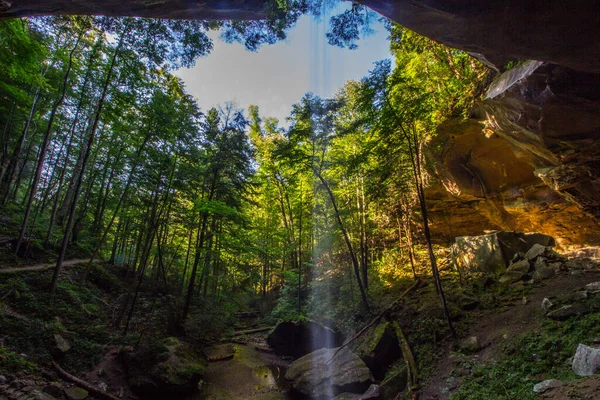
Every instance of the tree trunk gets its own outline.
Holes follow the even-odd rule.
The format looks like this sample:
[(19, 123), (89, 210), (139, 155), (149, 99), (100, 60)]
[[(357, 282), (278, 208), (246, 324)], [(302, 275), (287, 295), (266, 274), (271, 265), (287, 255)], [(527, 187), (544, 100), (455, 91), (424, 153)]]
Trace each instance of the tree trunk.
[(321, 174), (316, 168), (312, 167), (315, 174), (321, 182), (328, 194), (333, 205), (337, 221), (344, 238), (347, 247), (350, 254), (355, 275), (361, 296), (362, 301), (365, 308), (368, 312), (369, 306), (365, 289), (361, 280), (359, 263), (351, 243), (349, 236), (341, 218), (334, 195), (326, 181)]
[(74, 219), (83, 178), (83, 174), (91, 151), (98, 126), (102, 110), (111, 81), (118, 54), (123, 42), (124, 37), (128, 29), (126, 26), (122, 32), (117, 46), (113, 54), (104, 84), (102, 94), (99, 101), (91, 130), (88, 139), (86, 152), (84, 156), (83, 165), (77, 184), (69, 216), (69, 220), (66, 227), (59, 256), (52, 281), (50, 290), (51, 294), (55, 292), (59, 276), (65, 256)]
[(18, 164), (21, 153), (32, 121), (35, 115), (38, 100), (40, 96), (40, 88), (38, 87), (35, 93), (26, 123), (9, 160), (6, 169), (2, 169), (2, 172), (0, 176), (0, 180), (2, 183), (2, 204), (5, 205), (8, 200), (11, 187)]
[(27, 205), (20, 232), (15, 247), (15, 254), (18, 254), (19, 250), (24, 238), (27, 227), (32, 205), (36, 194), (43, 167), (55, 117), (66, 96), (67, 85), (73, 62), (73, 57), (82, 36), (84, 32), (82, 31), (76, 41), (69, 55), (69, 59), (66, 71), (63, 80), (61, 94), (59, 98), (55, 103), (51, 112), (46, 131), (44, 135), (37, 165), (30, 191), (29, 199)]
[(432, 247), (431, 238), (428, 221), (428, 217), (423, 184), (419, 148), (419, 141), (414, 131), (412, 136), (403, 130), (409, 146), (409, 153), (412, 165), (414, 178), (422, 216), (423, 227), (434, 279), (437, 291), (439, 296), (445, 319), (452, 336), (456, 340), (458, 336), (451, 322), (446, 300), (442, 286), (436, 259), (435, 254)]

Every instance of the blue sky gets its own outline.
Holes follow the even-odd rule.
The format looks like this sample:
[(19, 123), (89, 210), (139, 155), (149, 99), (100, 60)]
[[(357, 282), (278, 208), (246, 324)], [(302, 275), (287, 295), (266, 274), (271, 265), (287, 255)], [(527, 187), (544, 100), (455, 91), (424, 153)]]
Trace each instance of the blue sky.
[[(331, 96), (348, 80), (361, 78), (366, 75), (376, 61), (390, 57), (387, 37), (388, 33), (378, 21), (372, 24), (375, 33), (359, 41), (357, 50), (340, 49), (329, 45), (325, 35), (330, 15), (324, 15), (319, 22), (308, 16), (303, 16), (289, 32), (287, 40), (270, 46), (264, 46), (255, 53), (249, 52), (237, 43), (229, 44), (221, 41), (216, 32), (209, 33), (214, 41), (214, 49), (209, 55), (198, 60), (193, 68), (179, 70), (174, 73), (185, 81), (187, 91), (196, 98), (201, 109), (205, 110), (228, 101), (235, 101), (239, 107), (246, 109), (252, 104), (259, 105), (261, 117), (278, 117), (282, 125), (286, 126), (285, 119), (289, 114), (292, 104), (297, 103), (307, 91), (326, 97)], [(344, 3), (331, 12), (336, 14), (348, 7), (348, 3)]]

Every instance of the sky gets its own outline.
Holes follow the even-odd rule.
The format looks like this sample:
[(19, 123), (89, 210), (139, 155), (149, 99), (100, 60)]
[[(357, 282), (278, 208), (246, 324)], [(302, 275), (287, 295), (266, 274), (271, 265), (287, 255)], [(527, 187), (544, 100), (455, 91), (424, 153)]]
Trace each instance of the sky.
[[(342, 49), (328, 44), (325, 34), (328, 28), (329, 15), (324, 15), (319, 22), (310, 16), (303, 16), (293, 28), (289, 30), (286, 41), (262, 47), (256, 52), (249, 52), (238, 43), (228, 44), (221, 40), (217, 31), (209, 33), (214, 42), (214, 48), (208, 56), (198, 59), (195, 66), (189, 69), (183, 68), (174, 73), (184, 81), (188, 93), (195, 97), (201, 109), (205, 111), (214, 106), (223, 105), (229, 101), (235, 101), (239, 107), (247, 110), (249, 105), (258, 105), (261, 117), (277, 117), (280, 121), (280, 126), (287, 126), (285, 120), (289, 115), (292, 105), (299, 102), (305, 93), (310, 92), (325, 97), (330, 97), (348, 80), (353, 79), (357, 80), (368, 74), (375, 61), (390, 57), (388, 39), (388, 33), (379, 22), (374, 22), (371, 27), (376, 32), (359, 41), (357, 50)], [(343, 3), (331, 12), (336, 14), (348, 7), (348, 3)]]

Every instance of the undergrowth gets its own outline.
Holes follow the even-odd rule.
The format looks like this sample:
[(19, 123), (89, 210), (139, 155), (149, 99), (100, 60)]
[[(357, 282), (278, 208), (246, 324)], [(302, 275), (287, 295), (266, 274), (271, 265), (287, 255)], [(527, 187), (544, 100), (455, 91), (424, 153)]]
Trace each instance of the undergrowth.
[(535, 384), (547, 379), (572, 380), (578, 377), (572, 372), (571, 359), (580, 343), (589, 344), (600, 335), (600, 296), (595, 296), (587, 302), (592, 312), (583, 316), (573, 317), (566, 321), (562, 322), (546, 319), (539, 330), (525, 333), (506, 345), (503, 351), (503, 356), (496, 362), (485, 364), (472, 364), (473, 373), (463, 381), (461, 388), (451, 399), (455, 400), (478, 399), (536, 399), (537, 395), (533, 393), (532, 389)]

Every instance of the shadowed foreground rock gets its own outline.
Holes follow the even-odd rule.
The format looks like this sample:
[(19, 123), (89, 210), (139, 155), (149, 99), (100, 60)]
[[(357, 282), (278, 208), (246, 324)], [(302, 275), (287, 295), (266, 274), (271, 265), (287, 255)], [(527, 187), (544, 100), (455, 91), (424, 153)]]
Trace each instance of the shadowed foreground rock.
[(206, 363), (203, 357), (183, 343), (174, 338), (169, 338), (154, 346), (140, 347), (135, 351), (123, 351), (122, 356), (126, 368), (129, 385), (134, 392), (145, 399), (172, 399), (181, 398), (195, 391), (199, 381), (205, 372)]
[(387, 370), (393, 363), (401, 358), (402, 354), (399, 343), (393, 328), (390, 323), (386, 321), (370, 328), (368, 332), (360, 337), (352, 343), (351, 348), (365, 363), (377, 380), (382, 380)]
[(343, 342), (343, 338), (332, 330), (313, 321), (297, 322), (286, 321), (279, 324), (267, 338), (267, 342), (278, 354), (297, 358), (322, 348), (331, 348), (340, 346)]
[(291, 364), (284, 378), (291, 381), (294, 390), (313, 399), (330, 399), (341, 393), (356, 393), (361, 394), (365, 392), (373, 382), (373, 378), (369, 369), (360, 358), (347, 348), (343, 348), (334, 356), (336, 349), (321, 349), (302, 357)]

